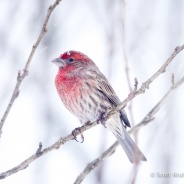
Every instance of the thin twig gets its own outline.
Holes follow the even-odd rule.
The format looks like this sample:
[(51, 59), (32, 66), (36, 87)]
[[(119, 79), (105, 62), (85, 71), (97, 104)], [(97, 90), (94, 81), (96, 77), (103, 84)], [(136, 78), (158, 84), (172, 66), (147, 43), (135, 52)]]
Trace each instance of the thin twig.
[[(125, 72), (129, 89), (130, 92), (133, 92), (130, 94), (134, 94), (137, 91), (138, 87), (138, 81), (136, 77), (134, 80), (134, 88), (132, 88), (132, 84), (130, 78), (129, 66), (129, 62), (126, 51), (126, 45), (125, 34), (125, 30), (123, 29), (122, 33), (122, 43), (124, 44), (123, 49), (125, 64)], [(121, 13), (123, 21), (122, 20), (123, 24), (123, 28), (126, 27), (125, 26), (125, 22), (124, 18), (126, 14), (125, 12), (126, 10), (126, 4), (125, 0), (121, 0), (120, 3), (122, 7)], [(133, 101), (130, 101), (128, 108), (129, 111), (130, 119), (133, 127), (135, 125), (133, 111)], [(138, 165), (139, 165), (137, 161), (136, 161), (134, 165), (134, 170), (133, 168), (134, 172), (135, 170), (133, 178), (135, 181), (137, 173), (138, 169)], [(138, 144), (138, 136), (136, 131), (133, 136), (135, 144)]]
[[(130, 91), (132, 95), (133, 92), (133, 94), (137, 92), (138, 86), (138, 82), (137, 78), (134, 78), (134, 88), (132, 88), (130, 78), (129, 68), (128, 64), (128, 60), (126, 57), (126, 64), (125, 71), (126, 75), (129, 88)], [(138, 168), (140, 164), (138, 163), (140, 162), (136, 161), (133, 168), (133, 172), (131, 184), (134, 184), (136, 180)], [(130, 116), (129, 116), (131, 120), (132, 126), (134, 126), (135, 125), (133, 113), (133, 101), (130, 102), (128, 107)], [(137, 131), (136, 133), (135, 131), (133, 135), (135, 144), (138, 144), (138, 136)]]
[[(141, 122), (132, 128), (129, 132), (129, 134), (137, 132), (140, 128), (146, 125), (154, 119), (154, 116), (158, 111), (165, 103), (169, 98), (174, 91), (174, 90), (180, 86), (184, 83), (184, 75), (175, 86), (170, 88), (170, 89), (164, 96), (152, 109), (145, 117)], [(75, 184), (80, 184), (89, 173), (101, 164), (103, 160), (104, 160), (108, 157), (112, 155), (112, 153), (114, 153), (116, 148), (119, 144), (117, 140), (116, 142), (105, 151), (97, 158), (91, 162), (87, 164), (87, 165), (83, 171), (76, 179), (74, 183)]]
[(22, 82), (27, 75), (28, 75), (29, 67), (35, 52), (41, 41), (47, 31), (47, 25), (51, 14), (56, 7), (61, 1), (62, 0), (56, 0), (55, 3), (48, 8), (47, 14), (44, 21), (41, 31), (35, 43), (32, 47), (32, 49), (26, 63), (22, 73), (22, 75), (20, 70), (18, 71), (17, 80), (15, 87), (13, 91), (13, 93), (6, 109), (1, 119), (0, 124), (0, 137), (1, 135), (3, 126), (8, 115), (16, 98), (18, 97), (19, 93), (19, 89)]
[(175, 77), (173, 72), (172, 75), (172, 79), (171, 77), (172, 86), (175, 86)]
[[(28, 167), (30, 163), (49, 152), (50, 152), (56, 149), (59, 149), (61, 145), (65, 144), (65, 143), (74, 139), (74, 135), (70, 134), (65, 137), (61, 138), (52, 145), (46, 148), (39, 152), (39, 154), (34, 154), (30, 157), (21, 163), (17, 166), (0, 174), (0, 179), (3, 179), (15, 173)], [(113, 114), (117, 112), (127, 104), (131, 99), (140, 94), (145, 92), (144, 91), (148, 88), (145, 86), (149, 86), (149, 84), (155, 80), (162, 72), (160, 73), (157, 71), (152, 77), (145, 82), (148, 85), (144, 85), (137, 91), (135, 96), (129, 99), (126, 98), (121, 104), (114, 109), (110, 111), (107, 115), (107, 116), (106, 120), (112, 116)], [(165, 70), (168, 65), (179, 52), (184, 49), (184, 45), (180, 46), (182, 47), (176, 47), (179, 49), (175, 49), (174, 53), (172, 54), (163, 66), (158, 70), (161, 71)], [(80, 127), (80, 132), (76, 132), (76, 135), (78, 135), (83, 132), (97, 125), (99, 123), (95, 122), (91, 122), (93, 123), (88, 123)], [(137, 130), (148, 123), (148, 122), (152, 120), (153, 119), (149, 118), (149, 114), (148, 114), (144, 122), (133, 127), (129, 132), (132, 133), (132, 132)], [(184, 79), (181, 80), (171, 89), (174, 89), (178, 87), (183, 83)], [(158, 107), (153, 110), (158, 110)], [(129, 93), (128, 98), (130, 95)]]
[[(15, 167), (2, 173), (0, 173), (0, 179), (3, 179), (24, 169), (28, 167), (30, 163), (31, 163), (35, 160), (44, 155), (54, 150), (59, 149), (61, 145), (63, 145), (67, 142), (73, 140), (74, 140), (74, 135), (73, 137), (72, 133), (66, 136), (61, 138), (55, 142), (55, 143), (48, 147), (42, 150), (40, 149), (38, 154), (37, 149), (36, 153), (31, 156)], [(88, 123), (80, 127), (80, 132), (76, 132), (76, 136), (89, 129), (97, 125), (98, 123), (96, 122), (92, 122), (94, 123)]]
[(74, 183), (74, 184), (78, 184), (82, 182), (83, 180), (92, 170), (100, 165), (104, 159), (108, 157), (114, 153), (115, 148), (119, 145), (118, 141), (117, 141), (109, 148), (105, 152), (104, 151), (102, 155), (88, 164), (87, 165), (83, 172), (79, 175)]
[(106, 120), (109, 118), (118, 111), (125, 107), (129, 101), (130, 101), (138, 95), (145, 93), (146, 89), (149, 89), (150, 84), (160, 75), (165, 72), (167, 67), (175, 57), (177, 54), (181, 52), (184, 48), (184, 44), (181, 46), (177, 46), (174, 51), (171, 55), (167, 60), (156, 73), (151, 76), (147, 81), (143, 83), (141, 87), (135, 92), (134, 91), (130, 93), (126, 99), (122, 102), (121, 103), (121, 104), (109, 112), (106, 118)]
[(41, 151), (43, 146), (41, 141), (39, 144), (39, 146), (36, 152), (37, 155), (40, 154)]

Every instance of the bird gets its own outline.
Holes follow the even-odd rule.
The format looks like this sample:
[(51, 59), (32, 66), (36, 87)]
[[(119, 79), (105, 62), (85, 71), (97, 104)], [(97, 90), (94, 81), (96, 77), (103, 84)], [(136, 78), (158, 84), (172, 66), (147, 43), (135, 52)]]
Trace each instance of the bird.
[[(55, 85), (60, 98), (63, 103), (68, 110), (77, 117), (83, 126), (86, 122), (91, 122), (96, 121), (103, 118), (109, 111), (116, 107), (120, 104), (120, 100), (113, 89), (105, 76), (101, 72), (95, 63), (86, 55), (77, 51), (71, 50), (66, 52), (65, 52), (58, 57), (52, 60), (53, 63), (58, 66), (58, 72), (55, 78)], [(124, 109), (122, 109), (113, 115), (105, 122), (104, 126), (113, 133), (117, 140), (124, 150), (129, 159), (131, 163), (136, 163), (140, 161), (147, 161), (145, 156), (131, 138), (127, 131), (126, 132), (126, 127), (131, 127), (131, 126), (126, 113)]]

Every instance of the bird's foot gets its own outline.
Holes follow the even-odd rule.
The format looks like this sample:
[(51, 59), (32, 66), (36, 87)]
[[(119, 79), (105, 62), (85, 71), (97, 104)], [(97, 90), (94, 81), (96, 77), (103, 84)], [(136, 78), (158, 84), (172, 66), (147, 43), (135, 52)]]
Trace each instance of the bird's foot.
[(102, 124), (105, 128), (107, 128), (106, 125), (106, 117), (107, 113), (106, 112), (102, 112), (99, 117), (97, 121), (97, 122)]
[[(76, 128), (72, 131), (72, 135), (73, 135), (75, 140), (78, 142), (83, 143), (84, 141), (84, 137), (81, 131), (81, 128), (79, 127), (77, 128)], [(81, 137), (81, 141), (79, 141), (77, 140), (77, 136), (79, 133)]]

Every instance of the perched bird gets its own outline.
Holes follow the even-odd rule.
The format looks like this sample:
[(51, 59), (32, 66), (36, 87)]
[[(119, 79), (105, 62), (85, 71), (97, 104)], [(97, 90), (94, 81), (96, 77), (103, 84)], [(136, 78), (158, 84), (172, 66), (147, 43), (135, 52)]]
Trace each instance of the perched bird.
[[(105, 114), (115, 107), (121, 103), (115, 92), (104, 75), (100, 71), (94, 62), (87, 56), (80, 52), (74, 51), (69, 51), (64, 53), (57, 58), (51, 61), (59, 67), (59, 70), (56, 76), (55, 81), (56, 88), (59, 95), (62, 101), (68, 110), (78, 117), (81, 123), (84, 124), (89, 121), (93, 122), (101, 118)], [(133, 163), (139, 161), (139, 160), (146, 161), (146, 159), (144, 155), (133, 141), (125, 129), (126, 126), (130, 127), (130, 123), (123, 108), (122, 110), (115, 114), (109, 119), (105, 122), (105, 126), (113, 133), (123, 148), (129, 159)]]

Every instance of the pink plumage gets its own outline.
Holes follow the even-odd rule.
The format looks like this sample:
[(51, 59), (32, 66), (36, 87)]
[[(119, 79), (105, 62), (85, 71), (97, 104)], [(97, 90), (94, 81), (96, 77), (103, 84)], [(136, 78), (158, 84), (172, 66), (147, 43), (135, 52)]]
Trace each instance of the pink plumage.
[[(89, 121), (93, 121), (97, 120), (104, 114), (105, 114), (118, 105), (120, 101), (113, 89), (104, 75), (100, 71), (93, 61), (88, 57), (82, 53), (74, 51), (68, 51), (63, 54), (58, 58), (51, 61), (59, 67), (58, 73), (55, 80), (56, 87), (59, 95), (66, 108), (79, 118), (80, 122), (83, 124)], [(125, 129), (126, 126), (130, 126), (127, 116), (123, 109), (114, 115), (106, 122), (106, 126), (115, 136), (125, 151), (130, 161), (133, 163), (140, 160), (146, 161), (145, 157), (133, 141), (128, 134)]]

